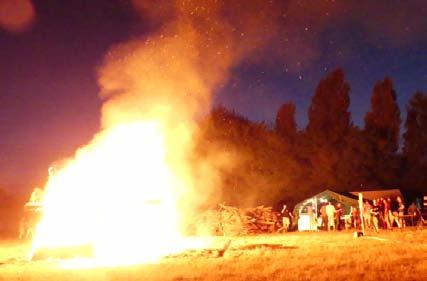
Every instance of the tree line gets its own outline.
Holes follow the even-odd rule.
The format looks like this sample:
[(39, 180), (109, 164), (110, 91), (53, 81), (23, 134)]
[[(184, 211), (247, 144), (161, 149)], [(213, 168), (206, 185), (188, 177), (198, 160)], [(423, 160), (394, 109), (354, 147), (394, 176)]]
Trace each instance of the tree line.
[(231, 204), (248, 205), (256, 203), (263, 204), (274, 204), (281, 200), (294, 203), (326, 189), (342, 192), (374, 188), (399, 188), (405, 193), (412, 195), (423, 191), (427, 185), (427, 94), (417, 91), (406, 106), (407, 116), (402, 130), (401, 112), (396, 101), (396, 93), (391, 79), (387, 77), (373, 86), (370, 107), (364, 118), (364, 126), (360, 127), (353, 124), (349, 110), (350, 102), (350, 87), (341, 68), (329, 74), (319, 82), (308, 109), (308, 125), (303, 129), (298, 131), (295, 116), (296, 107), (294, 103), (286, 103), (281, 105), (277, 112), (274, 127), (270, 128), (263, 122), (252, 122), (243, 116), (222, 106), (216, 106), (206, 118), (200, 122), (202, 134), (198, 144), (198, 150), (201, 157), (207, 157), (208, 151), (213, 147), (220, 147), (231, 165), (219, 165), (220, 180), (219, 185), (220, 193), (219, 198)]

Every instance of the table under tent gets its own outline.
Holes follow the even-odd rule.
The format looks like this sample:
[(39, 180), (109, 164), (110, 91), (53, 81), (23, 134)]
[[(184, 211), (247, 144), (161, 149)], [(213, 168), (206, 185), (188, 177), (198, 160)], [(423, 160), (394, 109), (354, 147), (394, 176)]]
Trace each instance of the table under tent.
[[(329, 202), (335, 206), (339, 202), (342, 206), (344, 211), (342, 220), (349, 216), (351, 211), (351, 207), (356, 208), (358, 207), (358, 202), (357, 197), (351, 194), (341, 194), (330, 190), (326, 190), (322, 192), (317, 194), (316, 194), (311, 197), (304, 200), (296, 205), (293, 211), (294, 215), (297, 219), (299, 231), (316, 230), (321, 226), (320, 209), (323, 204), (327, 204)], [(313, 216), (315, 219), (315, 225), (313, 228), (313, 220), (308, 213), (308, 207), (312, 207), (313, 211)]]

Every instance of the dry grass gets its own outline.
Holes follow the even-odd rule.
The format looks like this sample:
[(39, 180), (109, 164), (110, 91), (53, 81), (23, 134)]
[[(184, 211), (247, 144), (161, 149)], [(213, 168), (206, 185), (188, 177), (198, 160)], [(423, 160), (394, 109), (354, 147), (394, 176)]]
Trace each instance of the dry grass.
[[(406, 230), (402, 232), (383, 232), (360, 238), (354, 238), (351, 232), (329, 233), (289, 233), (277, 235), (254, 236), (233, 238), (229, 249), (222, 258), (212, 254), (190, 253), (164, 259), (157, 264), (153, 264), (116, 268), (103, 268), (80, 270), (60, 269), (55, 262), (42, 261), (34, 262), (22, 261), (29, 246), (10, 241), (0, 242), (0, 280), (36, 280), (45, 281), (68, 280), (256, 280), (397, 280), (427, 280), (427, 230)], [(224, 244), (227, 238), (217, 238), (218, 245)]]

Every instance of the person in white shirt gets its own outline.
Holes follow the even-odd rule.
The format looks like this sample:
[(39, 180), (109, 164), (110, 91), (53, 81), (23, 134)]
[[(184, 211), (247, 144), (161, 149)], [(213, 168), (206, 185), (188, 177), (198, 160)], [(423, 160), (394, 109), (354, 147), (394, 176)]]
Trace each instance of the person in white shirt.
[(330, 203), (332, 202), (328, 202), (328, 205), (326, 207), (326, 212), (328, 219), (328, 232), (331, 228), (332, 227), (335, 231), (335, 222), (334, 218), (336, 210), (334, 206)]

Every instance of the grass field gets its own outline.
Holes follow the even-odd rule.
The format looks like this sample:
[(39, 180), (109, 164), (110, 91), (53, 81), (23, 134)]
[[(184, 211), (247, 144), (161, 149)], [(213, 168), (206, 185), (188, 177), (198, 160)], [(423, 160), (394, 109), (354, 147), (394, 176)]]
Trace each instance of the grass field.
[(12, 241), (0, 241), (0, 280), (33, 280), (46, 281), (71, 280), (264, 280), (427, 280), (427, 230), (408, 230), (402, 231), (372, 233), (360, 238), (353, 238), (353, 232), (287, 233), (283, 234), (241, 237), (217, 238), (214, 248), (223, 246), (230, 238), (232, 242), (223, 257), (218, 257), (217, 251), (196, 251), (165, 258), (158, 263), (116, 268), (74, 269), (61, 269), (56, 261), (46, 261), (26, 262), (24, 258), (30, 245)]

